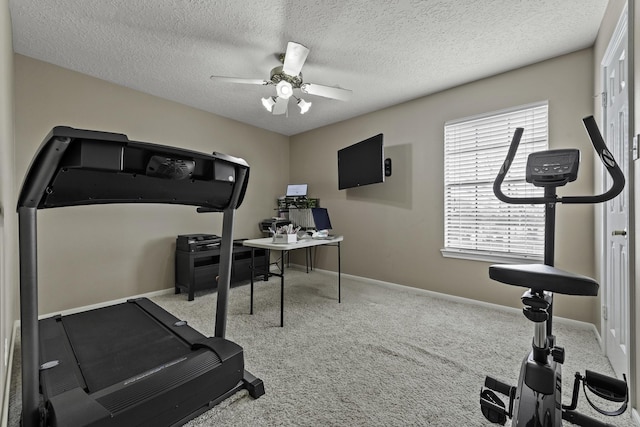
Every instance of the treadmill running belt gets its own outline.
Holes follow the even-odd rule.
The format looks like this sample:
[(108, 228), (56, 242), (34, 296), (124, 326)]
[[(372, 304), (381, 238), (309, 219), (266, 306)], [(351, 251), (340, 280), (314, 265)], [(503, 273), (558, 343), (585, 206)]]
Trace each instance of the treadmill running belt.
[(182, 357), (190, 351), (190, 346), (168, 331), (143, 310), (133, 303), (124, 303), (62, 317), (63, 324), (90, 393), (122, 381), (171, 361)]

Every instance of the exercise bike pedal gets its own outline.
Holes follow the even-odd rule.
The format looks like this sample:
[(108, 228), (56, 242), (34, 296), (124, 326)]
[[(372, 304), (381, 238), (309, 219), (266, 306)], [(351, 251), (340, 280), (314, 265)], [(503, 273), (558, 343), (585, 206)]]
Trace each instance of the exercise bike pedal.
[(589, 390), (601, 398), (614, 402), (624, 402), (628, 400), (628, 389), (625, 376), (625, 380), (621, 380), (591, 371), (586, 370), (584, 380), (584, 384)]
[[(481, 388), (480, 399), (480, 403), (482, 412), (486, 419), (493, 423), (504, 425), (508, 417), (512, 418), (513, 402), (516, 392), (516, 388), (490, 377), (486, 377), (485, 382), (485, 388)], [(508, 409), (503, 401), (495, 392), (501, 393), (509, 398), (509, 405)]]
[[(563, 410), (571, 412), (577, 407), (580, 381), (583, 383), (583, 388), (587, 401), (591, 407), (601, 414), (608, 416), (616, 416), (624, 413), (627, 407), (629, 395), (627, 382), (624, 374), (622, 380), (595, 372), (586, 370), (584, 377), (576, 371), (574, 383), (572, 401), (570, 405), (563, 405)], [(604, 400), (623, 404), (617, 410), (607, 411), (597, 406), (589, 397), (587, 390)]]
[(491, 422), (503, 425), (506, 423), (507, 417), (506, 405), (497, 395), (496, 393), (488, 389), (481, 389), (480, 400), (481, 410), (485, 418)]

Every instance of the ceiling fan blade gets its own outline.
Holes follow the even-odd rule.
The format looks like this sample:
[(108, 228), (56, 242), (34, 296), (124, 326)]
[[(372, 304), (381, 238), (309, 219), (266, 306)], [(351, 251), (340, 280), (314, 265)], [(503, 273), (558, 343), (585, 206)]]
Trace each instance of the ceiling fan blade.
[(298, 76), (304, 63), (305, 62), (309, 52), (309, 49), (302, 45), (294, 42), (288, 42), (287, 48), (284, 59), (283, 68), (283, 72), (291, 76)]
[(301, 85), (300, 89), (305, 93), (343, 101), (349, 101), (352, 95), (352, 91), (347, 89), (316, 84), (309, 83), (305, 83)]
[(281, 115), (286, 113), (287, 111), (288, 103), (288, 99), (283, 98), (281, 97), (277, 97), (276, 99), (276, 103), (273, 107), (272, 112), (273, 115)]
[(258, 85), (267, 85), (272, 82), (261, 79), (254, 79), (238, 78), (232, 77), (218, 76), (212, 75), (210, 78), (211, 80), (229, 83), (251, 84)]

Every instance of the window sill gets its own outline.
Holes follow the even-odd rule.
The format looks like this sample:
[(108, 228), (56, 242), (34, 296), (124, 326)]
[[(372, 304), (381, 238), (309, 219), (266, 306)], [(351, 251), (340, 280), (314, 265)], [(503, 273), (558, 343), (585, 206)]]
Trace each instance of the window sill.
[(453, 249), (448, 248), (446, 249), (441, 249), (442, 256), (448, 258), (454, 258), (477, 261), (482, 261), (494, 263), (512, 264), (519, 263), (542, 263), (544, 258), (528, 254), (509, 254), (485, 252), (467, 250)]

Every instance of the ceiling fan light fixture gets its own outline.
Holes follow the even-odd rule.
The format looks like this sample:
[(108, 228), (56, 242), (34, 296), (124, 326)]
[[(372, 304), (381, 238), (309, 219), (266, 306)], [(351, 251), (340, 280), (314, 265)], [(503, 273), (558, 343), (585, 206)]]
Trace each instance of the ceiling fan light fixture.
[(286, 99), (290, 98), (293, 94), (293, 87), (291, 83), (287, 81), (283, 80), (281, 80), (276, 86), (276, 92), (279, 98), (280, 97)]
[(312, 102), (309, 102), (301, 98), (299, 98), (297, 102), (297, 104), (300, 109), (300, 114), (304, 114), (307, 112), (308, 112), (312, 105)]
[(276, 88), (276, 95), (262, 98), (261, 101), (264, 108), (273, 115), (288, 115), (288, 104), (291, 97), (295, 98), (301, 114), (305, 114), (310, 110), (312, 103), (300, 98), (293, 93), (297, 88), (304, 94), (343, 101), (349, 101), (352, 96), (352, 91), (335, 86), (329, 86), (313, 83), (303, 83), (303, 78), (301, 70), (309, 53), (309, 48), (295, 42), (289, 42), (285, 53), (278, 55), (282, 65), (272, 68), (268, 80), (231, 77), (213, 75), (209, 78), (215, 81), (231, 83), (258, 85), (268, 85)]
[(272, 112), (273, 108), (273, 107), (276, 103), (275, 97), (269, 97), (267, 98), (262, 98), (262, 104), (267, 111)]

